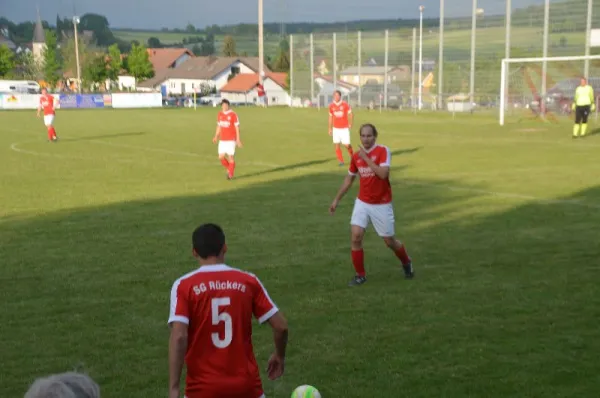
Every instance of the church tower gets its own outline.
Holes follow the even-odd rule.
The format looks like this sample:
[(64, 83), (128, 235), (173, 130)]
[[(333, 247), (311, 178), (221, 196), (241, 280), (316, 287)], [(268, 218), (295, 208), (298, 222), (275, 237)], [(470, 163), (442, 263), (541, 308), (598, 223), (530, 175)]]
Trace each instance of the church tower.
[(37, 21), (35, 26), (34, 31), (32, 46), (32, 50), (34, 61), (39, 65), (43, 64), (44, 55), (44, 51), (46, 47), (45, 40), (45, 35), (41, 20), (41, 18), (38, 9)]

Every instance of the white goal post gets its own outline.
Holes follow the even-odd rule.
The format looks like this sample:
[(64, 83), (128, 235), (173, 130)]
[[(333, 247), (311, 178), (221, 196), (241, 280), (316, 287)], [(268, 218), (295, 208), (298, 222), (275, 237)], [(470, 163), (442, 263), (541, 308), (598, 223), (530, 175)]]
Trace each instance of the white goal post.
[[(502, 127), (505, 123), (505, 115), (508, 102), (509, 78), (509, 66), (516, 64), (544, 64), (544, 70), (546, 70), (546, 65), (551, 62), (569, 62), (580, 61), (585, 63), (589, 63), (589, 61), (600, 60), (600, 55), (588, 56), (574, 56), (552, 57), (513, 58), (506, 58), (501, 61), (500, 105), (499, 122)], [(584, 74), (583, 67), (580, 76), (581, 78)], [(548, 79), (547, 74), (541, 78), (544, 79)], [(540, 94), (544, 95), (547, 93), (542, 93)]]

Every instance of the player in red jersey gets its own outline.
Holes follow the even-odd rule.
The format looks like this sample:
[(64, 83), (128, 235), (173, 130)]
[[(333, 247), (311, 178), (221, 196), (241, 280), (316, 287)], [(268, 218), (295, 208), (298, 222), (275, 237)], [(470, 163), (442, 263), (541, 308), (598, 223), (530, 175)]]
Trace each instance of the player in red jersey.
[(412, 262), (406, 251), (405, 246), (395, 237), (394, 214), (391, 185), (389, 179), (391, 160), (391, 153), (389, 148), (376, 144), (378, 133), (376, 128), (371, 124), (366, 124), (360, 127), (360, 139), (363, 146), (357, 153), (353, 155), (349, 169), (349, 174), (345, 179), (330, 208), (330, 213), (334, 214), (339, 202), (352, 185), (357, 175), (359, 176), (359, 191), (351, 218), (351, 234), (352, 260), (356, 275), (350, 282), (350, 286), (358, 286), (366, 282), (366, 275), (364, 265), (363, 236), (370, 221), (378, 234), (401, 261), (406, 278), (410, 279), (414, 277)]
[(58, 139), (53, 123), (55, 115), (55, 108), (58, 103), (55, 97), (50, 94), (48, 94), (46, 88), (43, 88), (38, 107), (37, 112), (37, 117), (40, 117), (40, 114), (43, 110), (44, 119), (44, 123), (47, 129), (48, 133), (48, 138), (50, 142), (56, 142)]
[(227, 171), (227, 178), (231, 180), (234, 176), (235, 166), (235, 160), (234, 158), (236, 146), (241, 148), (242, 144), (240, 137), (239, 120), (237, 115), (234, 111), (230, 109), (230, 103), (227, 99), (223, 99), (221, 103), (222, 109), (218, 114), (217, 123), (217, 127), (215, 135), (213, 139), (213, 143), (218, 143), (218, 155), (222, 165), (224, 166)]
[(331, 103), (329, 107), (329, 135), (333, 137), (333, 142), (335, 146), (336, 155), (339, 162), (340, 166), (344, 165), (344, 160), (340, 144), (344, 145), (346, 148), (351, 158), (353, 155), (353, 151), (350, 138), (350, 130), (352, 125), (353, 117), (351, 108), (347, 102), (341, 100), (341, 92), (337, 89), (334, 93), (334, 102)]
[(253, 274), (225, 265), (224, 259), (227, 248), (223, 231), (216, 224), (204, 224), (193, 232), (193, 254), (201, 266), (176, 280), (172, 287), (169, 323), (171, 330), (169, 345), (169, 398), (179, 398), (181, 377), (184, 360), (187, 367), (185, 398), (265, 398), (252, 344), (252, 318), (256, 317), (261, 324), (268, 322), (273, 330), (275, 350), (268, 362), (268, 377), (272, 380), (279, 378), (284, 373), (284, 362), (288, 336), (287, 322), (270, 297), (259, 279)]

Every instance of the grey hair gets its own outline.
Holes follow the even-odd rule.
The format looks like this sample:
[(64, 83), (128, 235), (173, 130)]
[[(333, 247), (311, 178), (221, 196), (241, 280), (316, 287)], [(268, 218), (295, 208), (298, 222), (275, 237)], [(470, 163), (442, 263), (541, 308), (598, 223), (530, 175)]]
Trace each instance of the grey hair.
[(100, 389), (97, 383), (92, 380), (89, 376), (81, 373), (71, 372), (67, 372), (37, 379), (31, 386), (23, 398), (100, 398)]

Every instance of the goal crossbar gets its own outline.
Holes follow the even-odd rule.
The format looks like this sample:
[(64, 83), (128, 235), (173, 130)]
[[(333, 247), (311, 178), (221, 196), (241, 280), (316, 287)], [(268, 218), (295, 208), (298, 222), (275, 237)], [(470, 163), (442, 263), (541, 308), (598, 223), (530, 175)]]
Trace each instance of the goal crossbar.
[(522, 63), (532, 63), (560, 61), (585, 61), (600, 60), (600, 55), (591, 55), (587, 56), (573, 56), (551, 57), (541, 57), (519, 58), (504, 58), (501, 62), (501, 74), (500, 97), (500, 110), (499, 121), (501, 126), (503, 126), (505, 122), (505, 116), (507, 93), (507, 76), (509, 64)]

